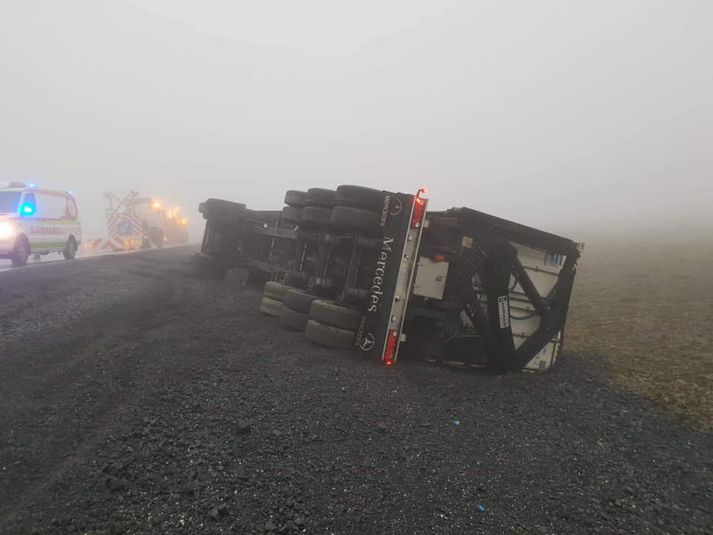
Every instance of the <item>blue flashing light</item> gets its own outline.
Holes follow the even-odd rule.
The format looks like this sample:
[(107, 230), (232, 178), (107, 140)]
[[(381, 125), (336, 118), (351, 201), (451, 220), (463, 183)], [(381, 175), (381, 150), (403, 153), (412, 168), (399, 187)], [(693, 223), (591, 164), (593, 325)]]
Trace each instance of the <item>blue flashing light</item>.
[(33, 203), (24, 202), (20, 207), (20, 211), (21, 215), (26, 216), (30, 216), (36, 213), (36, 209)]

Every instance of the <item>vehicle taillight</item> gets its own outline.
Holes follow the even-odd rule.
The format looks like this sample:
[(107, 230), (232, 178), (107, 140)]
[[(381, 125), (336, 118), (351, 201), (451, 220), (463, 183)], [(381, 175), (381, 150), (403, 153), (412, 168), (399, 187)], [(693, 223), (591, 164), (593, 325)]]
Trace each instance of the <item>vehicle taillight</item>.
[(414, 200), (414, 205), (412, 218), (411, 223), (411, 228), (417, 228), (421, 226), (423, 222), (425, 216), (427, 203), (426, 195), (427, 191), (425, 187), (419, 189)]
[(391, 367), (394, 362), (394, 357), (396, 352), (397, 344), (399, 337), (399, 332), (396, 330), (390, 330), (387, 340), (386, 345), (384, 352), (383, 359), (387, 367)]

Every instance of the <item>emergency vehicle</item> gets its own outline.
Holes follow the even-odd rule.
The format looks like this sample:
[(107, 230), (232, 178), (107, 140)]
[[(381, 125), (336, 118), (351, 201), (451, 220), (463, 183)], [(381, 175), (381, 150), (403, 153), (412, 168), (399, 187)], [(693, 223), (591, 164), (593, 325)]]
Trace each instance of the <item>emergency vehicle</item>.
[(140, 196), (137, 191), (132, 191), (124, 195), (111, 192), (105, 193), (107, 224), (110, 238), (121, 242), (125, 249), (160, 247), (167, 245), (183, 245), (188, 243), (188, 221), (180, 214), (180, 208), (168, 208), (160, 201), (154, 198)]
[(81, 228), (76, 201), (71, 192), (46, 189), (22, 182), (0, 183), (0, 258), (9, 258), (14, 266), (21, 266), (26, 264), (30, 255), (44, 255), (52, 253), (61, 253), (68, 260), (74, 259), (81, 241)]

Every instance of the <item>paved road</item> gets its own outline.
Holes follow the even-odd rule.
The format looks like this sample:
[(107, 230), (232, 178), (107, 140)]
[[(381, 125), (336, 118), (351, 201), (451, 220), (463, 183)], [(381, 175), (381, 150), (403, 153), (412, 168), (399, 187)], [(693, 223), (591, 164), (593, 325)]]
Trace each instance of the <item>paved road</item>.
[[(67, 263), (61, 253), (50, 253), (52, 254), (42, 256), (38, 259), (31, 257), (26, 265), (21, 267), (13, 267), (10, 259), (0, 259), (0, 273), (8, 271), (15, 271), (27, 269), (32, 269), (48, 265), (55, 266), (61, 263)], [(74, 261), (83, 261), (96, 259), (100, 256), (119, 254), (127, 254), (122, 252), (116, 253), (104, 253), (100, 255), (88, 255), (84, 256), (80, 252)]]
[(299, 333), (284, 331), (256, 311), (261, 294), (233, 283), (194, 279), (189, 261), (192, 248), (178, 248), (0, 273), (0, 533), (459, 533), (710, 533), (713, 496), (713, 440), (629, 394), (607, 385), (592, 367), (570, 354), (549, 374), (492, 376), (454, 372), (406, 362), (391, 371), (346, 352), (333, 352), (310, 345)]
[[(27, 265), (19, 268), (13, 267), (10, 259), (0, 259), (0, 272), (9, 271), (19, 269), (27, 269), (43, 265), (51, 264), (55, 264), (61, 261), (65, 261), (61, 254), (55, 254), (42, 256), (39, 260), (30, 259)], [(77, 260), (82, 260), (82, 258), (77, 258)]]

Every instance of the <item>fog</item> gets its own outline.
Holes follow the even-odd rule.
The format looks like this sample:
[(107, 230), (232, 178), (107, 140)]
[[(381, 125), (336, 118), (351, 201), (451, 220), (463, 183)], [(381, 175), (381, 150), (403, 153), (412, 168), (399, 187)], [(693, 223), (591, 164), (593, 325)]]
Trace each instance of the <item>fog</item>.
[(278, 208), (285, 189), (353, 183), (406, 192), (427, 185), (435, 208), (464, 205), (576, 238), (578, 232), (690, 230), (713, 224), (713, 31), (713, 3), (706, 1), (422, 1), (268, 1), (252, 2), (163, 0), (65, 1), (3, 0), (0, 11), (0, 181), (24, 179), (77, 193), (86, 237), (105, 235), (102, 192), (133, 189), (184, 206), (190, 218), (193, 240), (202, 232), (196, 203), (210, 196), (239, 200), (254, 208)]

